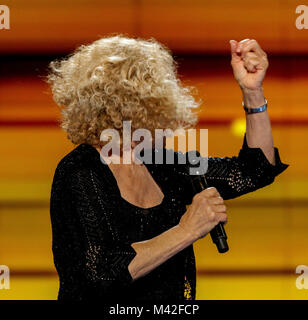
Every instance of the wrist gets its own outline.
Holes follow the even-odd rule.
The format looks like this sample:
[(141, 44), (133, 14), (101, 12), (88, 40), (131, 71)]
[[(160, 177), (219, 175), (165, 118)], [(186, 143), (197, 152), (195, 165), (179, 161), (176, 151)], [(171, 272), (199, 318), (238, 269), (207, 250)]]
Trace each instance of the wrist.
[(249, 108), (256, 108), (261, 106), (265, 104), (266, 101), (264, 95), (264, 91), (262, 87), (253, 89), (247, 88), (241, 88), (243, 97), (243, 101), (246, 107)]
[(263, 112), (267, 110), (267, 101), (265, 98), (265, 104), (259, 107), (253, 108), (249, 108), (245, 106), (244, 101), (242, 104), (245, 111), (246, 115), (254, 114)]
[(175, 226), (176, 232), (178, 232), (179, 233), (181, 238), (186, 242), (190, 244), (194, 243), (197, 239), (197, 237), (191, 232), (184, 227), (179, 222), (179, 224)]

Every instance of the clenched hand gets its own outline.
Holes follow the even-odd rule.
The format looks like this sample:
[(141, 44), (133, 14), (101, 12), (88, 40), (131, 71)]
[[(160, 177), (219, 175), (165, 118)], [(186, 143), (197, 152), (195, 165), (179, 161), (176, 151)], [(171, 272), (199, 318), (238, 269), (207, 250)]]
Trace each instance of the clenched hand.
[(267, 69), (269, 65), (266, 53), (262, 49), (255, 39), (245, 39), (239, 42), (234, 40), (230, 40), (231, 50), (231, 63), (233, 70), (234, 76), (240, 86), (242, 90), (248, 89), (249, 90), (255, 90), (261, 88)]

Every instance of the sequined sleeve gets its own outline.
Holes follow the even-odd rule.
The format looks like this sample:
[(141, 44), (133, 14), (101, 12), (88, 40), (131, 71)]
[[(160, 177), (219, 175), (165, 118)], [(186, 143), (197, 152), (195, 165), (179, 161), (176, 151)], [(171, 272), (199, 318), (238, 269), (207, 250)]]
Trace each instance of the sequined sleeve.
[(53, 230), (53, 250), (55, 258), (55, 263), (60, 277), (67, 278), (79, 275), (78, 278), (87, 285), (107, 294), (120, 286), (127, 286), (133, 281), (128, 269), (129, 262), (135, 257), (136, 253), (130, 244), (116, 242), (108, 235), (110, 230), (108, 223), (108, 213), (102, 204), (103, 202), (103, 192), (92, 177), (91, 169), (86, 169), (82, 170), (75, 170), (69, 173), (64, 177), (57, 177), (57, 172), (55, 176), (52, 191), (52, 200), (51, 215)]
[[(283, 172), (288, 166), (288, 165), (281, 162), (278, 149), (274, 148), (275, 154), (275, 165), (272, 165), (265, 156), (261, 148), (251, 148), (247, 145), (246, 136), (245, 136), (242, 148), (240, 151), (238, 156), (230, 157), (208, 157), (208, 167), (207, 172), (202, 176), (206, 179), (208, 186), (216, 187), (223, 199), (231, 199), (256, 190), (272, 183), (277, 175)], [(183, 195), (186, 199), (187, 203), (191, 203), (194, 193), (190, 181), (189, 171), (188, 170), (189, 163), (188, 160), (186, 166), (180, 165), (175, 166), (176, 176), (181, 184), (181, 190), (183, 190)]]

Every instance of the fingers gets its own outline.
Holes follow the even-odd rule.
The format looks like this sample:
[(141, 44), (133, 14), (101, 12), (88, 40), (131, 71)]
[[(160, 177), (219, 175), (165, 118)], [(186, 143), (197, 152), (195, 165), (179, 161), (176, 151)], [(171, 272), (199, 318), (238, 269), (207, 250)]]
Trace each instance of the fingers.
[(238, 42), (235, 40), (230, 40), (231, 52), (231, 54), (236, 54), (236, 50), (238, 45)]
[(215, 205), (215, 211), (218, 213), (225, 213), (226, 211), (226, 206), (224, 205)]
[(261, 48), (257, 41), (253, 39), (245, 39), (241, 41), (240, 41), (237, 47), (236, 51), (237, 53), (241, 53), (242, 57), (246, 55), (246, 53), (250, 52), (254, 52), (255, 53), (259, 56), (263, 56), (266, 55), (264, 51)]
[(201, 192), (201, 194), (209, 198), (210, 197), (220, 197), (220, 195), (216, 188), (214, 187), (210, 187), (206, 189)]
[(205, 189), (199, 193), (198, 193), (194, 196), (194, 200), (198, 201), (196, 202), (201, 202), (205, 201), (211, 205), (220, 205), (224, 203), (224, 201), (215, 187), (210, 187), (206, 189)]
[(260, 60), (258, 56), (254, 53), (249, 51), (243, 59), (245, 68), (250, 72), (254, 72), (257, 71), (258, 67), (260, 64)]
[(208, 199), (209, 204), (212, 205), (219, 205), (224, 204), (224, 201), (222, 197), (218, 196), (216, 197), (212, 197)]
[(257, 56), (261, 57), (265, 57), (267, 56), (258, 43), (255, 39), (245, 39), (238, 42), (234, 40), (230, 40), (231, 52), (232, 58), (238, 59), (237, 58), (246, 56), (247, 53), (252, 52), (256, 54)]
[(220, 195), (216, 188), (212, 187), (204, 190), (195, 195), (191, 204), (186, 212), (182, 217), (180, 221), (181, 225), (185, 227), (183, 229), (192, 230), (191, 232), (194, 236), (194, 238), (199, 239), (203, 237), (207, 234), (220, 222), (226, 225), (227, 221), (227, 216), (226, 212), (227, 210), (223, 199)]
[(227, 214), (223, 213), (219, 215), (218, 221), (223, 223), (225, 225), (227, 222)]
[(196, 198), (200, 207), (202, 207), (205, 205), (209, 205), (208, 209), (209, 208), (210, 212), (214, 213), (215, 217), (218, 214), (222, 213), (226, 213), (227, 208), (226, 207), (223, 199), (220, 195), (216, 188), (212, 187), (204, 190), (198, 194), (197, 193)]
[(242, 40), (239, 42), (237, 47), (236, 50), (237, 53), (241, 53), (242, 49), (245, 44), (246, 43), (251, 39), (245, 39), (243, 40)]
[(263, 51), (257, 41), (253, 39), (244, 39), (237, 44), (236, 50), (235, 50), (237, 55), (241, 58), (247, 71), (251, 73), (257, 72), (259, 70), (266, 70), (268, 66), (268, 62), (266, 53)]
[(249, 71), (254, 72), (260, 69), (260, 70), (265, 69), (268, 67), (268, 63), (267, 58), (258, 56), (254, 53), (249, 51), (243, 59), (245, 68)]
[(236, 61), (241, 59), (240, 55), (238, 54), (237, 53), (238, 42), (234, 40), (230, 40), (230, 42), (231, 56), (232, 60), (235, 60)]
[(198, 193), (194, 196), (194, 199), (197, 201), (203, 200), (207, 200), (214, 197), (220, 197), (220, 195), (216, 188), (212, 187), (205, 189), (202, 191)]

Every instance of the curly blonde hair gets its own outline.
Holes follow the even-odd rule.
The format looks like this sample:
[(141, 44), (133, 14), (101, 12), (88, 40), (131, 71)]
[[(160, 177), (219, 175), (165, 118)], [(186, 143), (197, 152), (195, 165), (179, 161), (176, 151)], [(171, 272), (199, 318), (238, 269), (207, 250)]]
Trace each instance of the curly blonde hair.
[(192, 127), (197, 122), (197, 114), (191, 110), (200, 106), (200, 102), (196, 102), (191, 93), (192, 87), (184, 87), (177, 77), (177, 64), (174, 60), (169, 49), (152, 38), (148, 40), (130, 38), (119, 35), (104, 37), (88, 45), (82, 45), (72, 54), (64, 59), (51, 62), (47, 81), (51, 86), (54, 100), (62, 109), (62, 119), (61, 126), (67, 133), (68, 138), (75, 144), (86, 143), (93, 145), (102, 145), (100, 135), (103, 130), (109, 128), (114, 128), (119, 130), (120, 137), (122, 137), (123, 121), (131, 121), (132, 130), (143, 128), (148, 129), (153, 133), (155, 129), (165, 129), (169, 128), (173, 130)]

